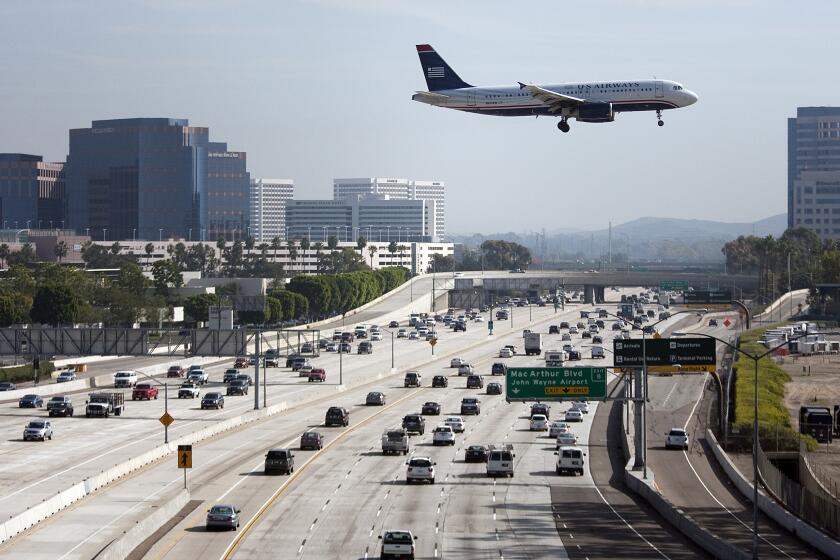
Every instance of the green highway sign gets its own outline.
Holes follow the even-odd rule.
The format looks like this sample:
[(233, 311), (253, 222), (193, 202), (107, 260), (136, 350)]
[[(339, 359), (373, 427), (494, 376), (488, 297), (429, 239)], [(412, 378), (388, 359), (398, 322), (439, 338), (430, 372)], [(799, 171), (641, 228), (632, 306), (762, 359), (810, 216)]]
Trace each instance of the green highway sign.
[(688, 289), (688, 282), (683, 280), (666, 280), (661, 282), (660, 283), (660, 290), (665, 291), (678, 291), (683, 292)]
[(513, 401), (589, 400), (597, 400), (606, 398), (607, 368), (599, 367), (555, 368), (533, 367), (531, 368), (508, 368), (506, 375), (506, 401)]
[(729, 304), (732, 300), (730, 290), (719, 290), (715, 291), (692, 291), (684, 292), (684, 304)]

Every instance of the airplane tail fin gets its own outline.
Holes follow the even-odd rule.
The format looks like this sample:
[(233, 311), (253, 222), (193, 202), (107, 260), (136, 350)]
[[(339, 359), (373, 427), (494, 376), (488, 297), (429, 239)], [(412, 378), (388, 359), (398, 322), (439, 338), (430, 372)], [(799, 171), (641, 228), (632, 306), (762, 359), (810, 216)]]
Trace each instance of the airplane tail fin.
[(417, 45), (416, 47), (428, 88), (431, 92), (442, 90), (472, 87), (471, 85), (463, 81), (455, 72), (435, 51), (430, 45)]

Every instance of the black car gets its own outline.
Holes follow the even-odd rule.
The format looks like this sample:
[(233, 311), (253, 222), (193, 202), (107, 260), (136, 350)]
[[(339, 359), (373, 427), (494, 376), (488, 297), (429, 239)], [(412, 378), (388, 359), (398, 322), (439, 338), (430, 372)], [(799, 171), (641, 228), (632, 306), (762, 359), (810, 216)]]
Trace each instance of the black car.
[(300, 450), (313, 449), (319, 450), (323, 448), (323, 437), (318, 431), (307, 431), (302, 434), (300, 442)]
[(488, 383), (486, 391), (487, 395), (498, 395), (502, 394), (502, 385), (498, 383), (492, 382), (494, 383)]
[(487, 458), (487, 447), (480, 445), (472, 445), (468, 446), (465, 452), (465, 462), (486, 462)]
[(426, 415), (440, 415), (441, 411), (441, 404), (434, 402), (425, 402), (422, 408), (421, 414)]
[(611, 327), (613, 331), (617, 331), (621, 330), (621, 324), (618, 322), (614, 322)]
[(287, 368), (292, 367), (294, 361), (297, 360), (304, 360), (305, 358), (299, 354), (293, 353), (295, 354), (289, 354), (286, 358), (286, 366)]
[(550, 325), (549, 328), (548, 333), (551, 334), (560, 334), (560, 330), (558, 326), (556, 325)]
[(476, 415), (480, 414), (480, 402), (478, 398), (472, 397), (464, 397), (461, 402), (460, 411), (461, 415), (470, 415), (474, 414)]
[(349, 426), (349, 413), (344, 407), (330, 407), (326, 413), (325, 420), (325, 426)]
[(471, 375), (467, 377), (466, 388), (468, 389), (483, 388), (484, 386), (483, 377), (479, 375)]
[(594, 335), (592, 338), (592, 343), (595, 344), (602, 344), (603, 342), (603, 338), (599, 335)]
[(530, 411), (531, 417), (539, 414), (543, 415), (547, 418), (549, 418), (550, 407), (546, 404), (542, 403), (535, 403), (531, 405), (531, 413)]
[(716, 327), (718, 326), (718, 322), (717, 319), (713, 318), (711, 319), (709, 319), (708, 326), (711, 327)]
[(291, 474), (294, 470), (294, 456), (290, 449), (271, 449), (266, 454), (264, 473), (269, 474), (275, 472), (283, 474)]
[(507, 366), (505, 364), (498, 362), (492, 364), (491, 371), (491, 375), (505, 375), (507, 370)]
[(398, 321), (394, 320), (393, 320), (389, 322), (389, 328), (399, 328), (400, 325)]
[(645, 325), (642, 330), (646, 334), (654, 334), (655, 330), (653, 326), (654, 325)]
[(466, 322), (462, 321), (456, 321), (453, 328), (453, 332), (456, 332), (461, 331), (466, 332), (467, 328), (466, 326)]
[(37, 408), (42, 407), (44, 403), (42, 397), (38, 395), (34, 394), (28, 394), (20, 398), (19, 403), (19, 408)]
[(380, 392), (369, 392), (366, 397), (366, 401), (365, 404), (369, 406), (384, 406), (386, 403), (386, 399), (384, 393)]
[(240, 379), (235, 379), (228, 384), (226, 393), (228, 396), (237, 395), (247, 395), (249, 390), (248, 381)]
[(604, 321), (599, 319), (599, 320), (596, 321), (596, 325), (599, 329), (603, 329), (605, 328), (605, 324)]
[(8, 382), (0, 382), (0, 391), (9, 391), (16, 390), (16, 386), (14, 383)]
[(562, 323), (561, 321), (560, 328), (563, 329), (568, 329), (569, 327), (569, 323), (565, 321), (563, 321)]
[(422, 415), (414, 414), (404, 416), (402, 424), (402, 428), (410, 433), (414, 432), (423, 435), (425, 431), (425, 420)]
[(221, 528), (236, 530), (240, 526), (239, 513), (242, 511), (231, 505), (223, 504), (221, 505), (215, 505), (207, 510), (206, 525), (206, 530)]
[(362, 341), (364, 342), (360, 342), (357, 348), (357, 354), (372, 354), (373, 350), (373, 346), (371, 342), (367, 341)]
[(234, 379), (235, 380), (242, 380), (246, 382), (249, 386), (253, 385), (253, 380), (251, 376), (247, 374), (243, 374), (239, 373)]
[(448, 387), (448, 377), (441, 375), (437, 375), (433, 377), (432, 384), (432, 388), (439, 388)]
[(351, 353), (352, 351), (352, 345), (348, 342), (341, 342), (339, 345), (338, 352), (343, 354), (344, 353)]
[(581, 336), (582, 338), (591, 339), (592, 335), (590, 331), (586, 330), (584, 330), (581, 334)]
[(50, 417), (57, 416), (73, 416), (74, 412), (74, 408), (71, 399), (65, 396), (53, 396), (47, 403), (46, 408)]
[(221, 393), (217, 392), (211, 392), (204, 395), (201, 402), (201, 409), (224, 409), (224, 397)]
[(568, 358), (570, 361), (574, 361), (581, 360), (581, 354), (579, 350), (570, 350), (568, 353)]

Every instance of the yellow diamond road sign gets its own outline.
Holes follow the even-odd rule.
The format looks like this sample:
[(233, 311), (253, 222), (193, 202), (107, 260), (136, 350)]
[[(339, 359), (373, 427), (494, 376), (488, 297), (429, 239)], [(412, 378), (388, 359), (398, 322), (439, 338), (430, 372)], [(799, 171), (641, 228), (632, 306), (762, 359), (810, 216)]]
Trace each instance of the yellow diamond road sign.
[(429, 344), (434, 347), (437, 343), (438, 338), (433, 338), (429, 340)]
[(167, 412), (166, 411), (159, 419), (159, 420), (163, 425), (167, 427), (174, 422), (174, 418)]

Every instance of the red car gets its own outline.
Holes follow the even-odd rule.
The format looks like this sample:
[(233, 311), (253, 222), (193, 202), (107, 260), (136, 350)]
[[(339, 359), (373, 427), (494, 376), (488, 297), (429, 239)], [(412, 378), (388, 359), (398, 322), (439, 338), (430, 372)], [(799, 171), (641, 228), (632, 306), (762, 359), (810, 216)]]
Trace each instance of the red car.
[(185, 371), (183, 367), (175, 365), (170, 366), (167, 372), (167, 378), (179, 377), (183, 377)]
[(249, 367), (249, 359), (245, 357), (237, 357), (235, 361), (234, 368), (239, 369), (241, 369)]
[(133, 389), (132, 394), (132, 400), (146, 400), (157, 399), (159, 392), (158, 388), (150, 384), (144, 383), (135, 385)]
[(326, 373), (324, 369), (320, 368), (315, 368), (310, 371), (308, 378), (309, 383), (313, 381), (325, 382), (326, 378)]

